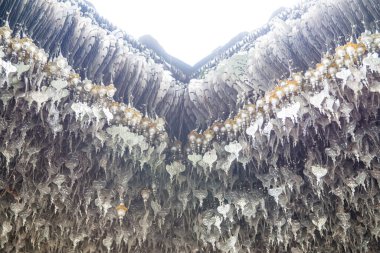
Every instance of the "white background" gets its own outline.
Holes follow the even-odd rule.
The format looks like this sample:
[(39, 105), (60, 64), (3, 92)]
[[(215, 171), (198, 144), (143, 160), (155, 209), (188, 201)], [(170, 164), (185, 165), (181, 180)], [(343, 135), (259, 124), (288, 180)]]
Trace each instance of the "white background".
[(107, 19), (137, 39), (142, 35), (149, 34), (153, 36), (164, 48), (168, 53), (191, 65), (193, 65), (218, 47), (223, 45), (239, 33), (245, 31), (251, 31), (259, 27), (267, 22), (272, 13), (281, 7), (290, 7), (301, 0), (196, 0), (189, 1), (181, 0), (89, 0), (96, 8), (99, 13)]

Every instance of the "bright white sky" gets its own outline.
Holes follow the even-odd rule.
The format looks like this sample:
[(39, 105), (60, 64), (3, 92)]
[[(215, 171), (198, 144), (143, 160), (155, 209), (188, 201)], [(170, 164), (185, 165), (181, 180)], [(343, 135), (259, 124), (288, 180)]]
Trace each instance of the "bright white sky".
[(92, 2), (100, 14), (119, 27), (137, 39), (142, 35), (149, 34), (153, 36), (164, 48), (168, 53), (191, 65), (193, 65), (209, 54), (218, 47), (223, 45), (239, 33), (245, 31), (251, 31), (266, 23), (273, 12), (281, 7), (290, 7), (301, 0), (187, 0), (88, 0)]

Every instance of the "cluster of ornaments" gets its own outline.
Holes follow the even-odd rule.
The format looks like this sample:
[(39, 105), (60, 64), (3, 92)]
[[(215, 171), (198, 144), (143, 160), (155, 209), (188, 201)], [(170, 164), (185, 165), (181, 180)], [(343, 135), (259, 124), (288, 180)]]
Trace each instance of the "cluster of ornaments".
[(380, 34), (376, 33), (365, 32), (357, 39), (357, 43), (349, 42), (342, 46), (337, 47), (334, 54), (325, 54), (320, 63), (316, 64), (315, 68), (310, 68), (302, 74), (301, 72), (293, 73), (288, 79), (279, 81), (272, 90), (267, 91), (264, 96), (258, 99), (255, 104), (249, 103), (245, 104), (233, 118), (229, 118), (224, 121), (215, 121), (209, 128), (202, 132), (192, 131), (188, 134), (188, 143), (187, 154), (195, 153), (200, 154), (204, 154), (211, 147), (212, 142), (218, 142), (224, 145), (237, 140), (240, 135), (244, 135), (249, 127), (254, 124), (254, 122), (263, 117), (267, 119), (273, 117), (283, 108), (291, 103), (300, 92), (315, 93), (323, 89), (323, 79), (336, 80), (342, 70), (355, 66), (360, 66), (364, 56), (368, 53), (373, 53), (380, 48)]
[(30, 38), (26, 37), (22, 38), (19, 36), (12, 37), (12, 31), (7, 23), (6, 25), (0, 28), (0, 44), (7, 57), (14, 63), (21, 63), (31, 65), (33, 69), (38, 68), (45, 73), (45, 79), (37, 83), (37, 87), (44, 83), (47, 85), (53, 80), (66, 80), (70, 88), (76, 96), (75, 100), (91, 104), (96, 103), (109, 110), (113, 115), (112, 119), (110, 123), (116, 125), (120, 125), (128, 127), (129, 131), (144, 136), (150, 143), (159, 142), (168, 142), (168, 136), (165, 130), (165, 121), (161, 118), (152, 119), (129, 104), (114, 101), (114, 96), (117, 90), (113, 84), (105, 85), (94, 84), (93, 82), (87, 79), (82, 81), (80, 76), (71, 68), (66, 59), (61, 55), (50, 61), (48, 59), (48, 55), (44, 50), (37, 47)]
[[(336, 79), (336, 75), (343, 69), (360, 65), (364, 55), (376, 51), (380, 46), (380, 35), (366, 32), (355, 42), (350, 42), (345, 45), (337, 47), (334, 55), (326, 54), (314, 69), (309, 69), (303, 73), (292, 73), (290, 78), (279, 81), (277, 85), (254, 103), (245, 104), (233, 118), (229, 118), (224, 121), (217, 121), (204, 131), (198, 132), (194, 130), (189, 133), (186, 144), (176, 141), (172, 141), (170, 150), (174, 158), (180, 158), (183, 152), (188, 155), (193, 154), (203, 154), (211, 148), (214, 141), (226, 145), (237, 140), (259, 117), (271, 118), (282, 108), (292, 102), (293, 98), (298, 95), (300, 91), (313, 93), (319, 91), (323, 88), (322, 81), (326, 79)], [(126, 126), (131, 132), (145, 136), (150, 143), (170, 142), (165, 127), (165, 121), (161, 118), (152, 119), (142, 113), (131, 105), (120, 102), (116, 102), (113, 98), (117, 91), (116, 87), (112, 84), (108, 85), (97, 85), (86, 79), (82, 81), (79, 75), (73, 71), (64, 57), (60, 56), (48, 62), (48, 56), (44, 50), (37, 47), (29, 37), (22, 38), (18, 36), (12, 37), (12, 30), (6, 25), (0, 28), (0, 41), (4, 52), (14, 61), (29, 64), (33, 63), (33, 67), (41, 66), (46, 75), (47, 82), (59, 78), (67, 80), (71, 88), (76, 95), (76, 100), (92, 103), (97, 103), (108, 109), (113, 115), (110, 124)]]
[[(315, 164), (318, 158), (313, 157), (311, 150), (304, 169), (304, 178), (298, 175), (291, 166), (276, 168), (277, 160), (265, 161), (269, 171), (262, 169), (267, 153), (278, 158), (280, 152), (275, 150), (272, 143), (263, 143), (269, 148), (259, 154), (264, 154), (263, 160), (247, 157), (260, 166), (252, 166), (247, 170), (235, 170), (215, 171), (207, 170), (210, 175), (202, 177), (203, 173), (190, 172), (188, 164), (176, 161), (166, 165), (165, 157), (154, 157), (150, 159), (165, 165), (148, 169), (142, 166), (138, 174), (129, 159), (136, 155), (131, 152), (123, 157), (116, 156), (113, 150), (106, 154), (98, 153), (91, 158), (98, 161), (91, 165), (83, 166), (77, 165), (85, 162), (79, 158), (63, 162), (70, 172), (71, 186), (65, 176), (57, 172), (52, 179), (49, 174), (45, 189), (39, 185), (38, 193), (30, 197), (52, 195), (54, 189), (59, 199), (51, 199), (57, 211), (62, 204), (70, 203), (70, 196), (75, 196), (76, 187), (86, 184), (85, 180), (75, 183), (76, 173), (83, 173), (83, 168), (97, 170), (96, 176), (101, 177), (104, 169), (105, 181), (92, 182), (89, 191), (79, 197), (79, 211), (75, 210), (85, 224), (97, 228), (93, 221), (98, 218), (108, 230), (97, 236), (102, 239), (96, 246), (103, 246), (110, 252), (121, 245), (142, 245), (147, 240), (155, 241), (161, 235), (156, 231), (176, 231), (176, 235), (172, 237), (174, 245), (187, 245), (189, 240), (197, 242), (178, 251), (210, 251), (237, 252), (244, 249), (249, 252), (257, 235), (262, 236), (268, 250), (291, 241), (299, 241), (300, 245), (291, 245), (291, 252), (307, 251), (311, 242), (316, 243), (317, 239), (311, 237), (317, 235), (330, 240), (338, 235), (325, 235), (330, 221), (335, 223), (338, 233), (345, 234), (349, 230), (351, 217), (344, 204), (354, 200), (358, 203), (371, 194), (375, 197), (380, 178), (378, 170), (356, 172), (345, 167), (341, 172), (344, 182), (339, 182), (352, 188), (350, 193), (336, 187), (327, 195), (323, 190), (328, 187), (330, 167)], [(248, 146), (240, 137), (261, 118), (268, 120), (275, 116), (280, 110), (293, 102), (299, 93), (318, 93), (323, 87), (323, 81), (339, 78), (345, 69), (360, 66), (366, 54), (375, 54), (379, 47), (379, 35), (366, 33), (355, 43), (351, 42), (337, 48), (334, 55), (325, 55), (320, 63), (303, 74), (293, 73), (289, 79), (280, 81), (278, 85), (253, 104), (246, 104), (235, 117), (216, 122), (203, 132), (191, 131), (188, 136), (188, 142), (185, 146), (177, 140), (169, 147), (175, 159), (184, 149), (189, 157), (193, 154), (205, 154), (198, 157), (192, 156), (210, 167), (214, 164), (231, 166), (230, 157), (241, 162), (243, 157), (238, 155), (243, 145)], [(130, 105), (113, 101), (116, 91), (114, 85), (97, 85), (88, 80), (82, 80), (71, 68), (66, 59), (61, 56), (49, 62), (46, 52), (36, 47), (29, 38), (11, 38), (12, 31), (6, 26), (0, 29), (3, 51), (12, 62), (27, 64), (42, 71), (44, 80), (36, 80), (37, 85), (31, 90), (37, 90), (61, 78), (67, 82), (75, 103), (97, 104), (113, 114), (108, 125), (120, 126), (154, 144), (166, 142), (168, 138), (164, 128), (165, 122), (161, 119), (150, 119)], [(5, 192), (15, 200), (10, 209), (16, 221), (30, 217), (20, 200), (16, 191), (7, 187)], [(336, 211), (340, 222), (328, 220), (324, 204), (332, 194), (343, 199)], [(73, 250), (84, 246), (84, 241), (91, 245), (91, 238), (85, 239), (87, 234), (81, 235), (78, 230), (70, 233), (70, 239), (73, 243)], [(297, 204), (315, 210), (307, 218), (291, 216)], [(1, 240), (11, 240), (10, 234), (15, 225), (7, 221), (2, 225)], [(181, 219), (185, 227), (188, 223), (197, 238), (186, 238), (180, 223), (175, 227), (168, 227)], [(137, 181), (147, 177), (153, 183), (143, 188), (134, 187), (134, 193), (127, 192), (127, 188), (135, 183), (140, 187), (142, 182), (133, 182), (132, 178)], [(261, 188), (245, 184), (242, 174), (255, 181)], [(125, 200), (125, 194), (138, 197), (132, 205)], [(118, 201), (114, 186), (123, 185)], [(38, 217), (35, 227), (50, 218)], [(110, 229), (113, 220), (118, 220), (118, 229)], [(349, 147), (346, 151), (363, 152), (358, 147)], [(290, 198), (294, 193), (300, 199), (301, 204)], [(373, 228), (371, 236), (377, 239), (380, 235)], [(118, 174), (114, 180), (106, 181), (112, 173)], [(94, 155), (84, 148), (83, 157)], [(301, 186), (306, 184), (307, 193), (301, 194)], [(333, 158), (339, 157), (331, 150), (326, 151)], [(63, 228), (60, 232), (66, 235), (72, 230)], [(129, 217), (132, 225), (126, 229), (125, 224)], [(53, 169), (47, 165), (56, 162), (52, 158), (44, 169)], [(100, 209), (86, 210), (91, 205)], [(73, 211), (67, 207), (60, 207), (67, 212)], [(271, 228), (260, 231), (266, 224)], [(174, 221), (168, 222), (169, 217), (176, 217)], [(224, 150), (232, 154), (226, 158)], [(354, 194), (360, 190), (366, 195)], [(164, 237), (164, 243), (173, 243)], [(95, 145), (100, 145), (92, 135)], [(42, 155), (49, 157), (49, 150)], [(11, 156), (7, 150), (2, 153)], [(37, 203), (47, 203), (46, 199)], [(49, 239), (49, 231), (44, 234)], [(142, 152), (151, 150), (141, 148)], [(31, 189), (38, 186), (30, 184)], [(314, 203), (316, 194), (319, 198)], [(251, 192), (245, 191), (246, 186)], [(78, 129), (78, 135), (83, 133)]]

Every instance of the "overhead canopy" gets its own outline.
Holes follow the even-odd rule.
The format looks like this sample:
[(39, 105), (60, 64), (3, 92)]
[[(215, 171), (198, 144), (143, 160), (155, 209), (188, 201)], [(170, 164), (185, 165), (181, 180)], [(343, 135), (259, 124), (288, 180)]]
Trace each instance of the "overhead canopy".
[(341, 252), (378, 252), (380, 205), (379, 123), (380, 83), (380, 36), (375, 29), (380, 15), (380, 4), (376, 1), (310, 1), (302, 7), (286, 10), (257, 32), (246, 36), (199, 68), (194, 79), (187, 83), (180, 82), (181, 71), (110, 25), (81, 1), (0, 0), (0, 16), (9, 21), (0, 30), (0, 222), (0, 251), (5, 252)]

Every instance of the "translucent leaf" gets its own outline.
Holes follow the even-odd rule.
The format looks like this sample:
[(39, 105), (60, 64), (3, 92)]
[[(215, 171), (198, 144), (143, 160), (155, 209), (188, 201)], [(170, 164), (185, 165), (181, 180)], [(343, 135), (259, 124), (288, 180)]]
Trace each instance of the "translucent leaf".
[(363, 60), (363, 65), (368, 66), (371, 71), (373, 71), (380, 72), (380, 59), (377, 53), (372, 53), (374, 54), (368, 54)]
[(21, 78), (21, 74), (29, 70), (30, 69), (30, 65), (26, 65), (23, 63), (18, 64), (16, 65), (17, 71), (17, 75), (19, 79)]
[(200, 201), (200, 206), (201, 208), (203, 204), (203, 200), (207, 197), (208, 193), (207, 190), (193, 190), (193, 193), (196, 198)]
[(275, 187), (277, 188), (268, 189), (268, 194), (274, 198), (277, 204), (278, 204), (279, 199), (279, 195), (283, 192), (284, 188), (282, 187)]
[(197, 163), (201, 160), (202, 160), (202, 156), (198, 154), (190, 154), (192, 155), (188, 155), (188, 159), (192, 162), (193, 167), (196, 167)]
[(203, 162), (205, 162), (208, 166), (210, 169), (210, 171), (212, 167), (214, 162), (218, 159), (217, 158), (216, 150), (214, 149), (211, 150), (206, 152), (203, 156)]
[(298, 113), (300, 109), (300, 105), (301, 106), (299, 102), (297, 102), (295, 103), (283, 108), (278, 112), (277, 113), (277, 117), (282, 120), (285, 125), (285, 122), (286, 118), (290, 118), (294, 124), (294, 122), (297, 122)]
[(311, 171), (315, 176), (317, 180), (317, 184), (319, 184), (319, 183), (322, 177), (323, 178), (327, 173), (328, 171), (329, 170), (320, 166), (312, 166), (311, 169)]
[(172, 181), (174, 176), (175, 176), (184, 171), (185, 171), (186, 168), (185, 165), (177, 161), (174, 161), (172, 164), (168, 165), (166, 165), (166, 170), (170, 175), (170, 180)]
[(51, 86), (55, 88), (57, 90), (61, 90), (67, 87), (68, 84), (66, 80), (58, 79), (60, 80), (54, 80), (51, 82)]
[(343, 68), (341, 71), (336, 73), (336, 77), (339, 79), (342, 79), (344, 84), (346, 83), (348, 79), (352, 74), (352, 72), (348, 69)]
[(236, 141), (231, 142), (228, 146), (227, 144), (225, 147), (225, 151), (229, 152), (230, 153), (235, 155), (236, 159), (238, 159), (239, 155), (239, 153), (242, 149), (242, 147), (240, 143)]
[(112, 238), (109, 234), (102, 242), (105, 247), (107, 248), (107, 252), (110, 252), (111, 250), (112, 245), (113, 241), (113, 236)]

